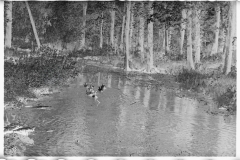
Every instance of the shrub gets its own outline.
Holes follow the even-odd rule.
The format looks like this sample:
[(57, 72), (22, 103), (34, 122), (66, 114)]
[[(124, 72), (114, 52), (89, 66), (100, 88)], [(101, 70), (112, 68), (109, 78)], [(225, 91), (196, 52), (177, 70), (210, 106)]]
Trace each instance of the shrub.
[(176, 54), (172, 52), (167, 52), (161, 59), (164, 61), (172, 60), (173, 61), (181, 61), (186, 59), (186, 55), (184, 54)]
[(200, 87), (205, 87), (206, 85), (205, 80), (208, 76), (209, 75), (202, 74), (198, 72), (193, 70), (183, 69), (182, 72), (180, 72), (177, 76), (176, 80), (181, 83), (184, 84), (182, 85), (188, 89), (198, 89)]
[(228, 87), (226, 91), (227, 92), (222, 93), (224, 94), (217, 95), (215, 99), (219, 107), (225, 106), (230, 111), (236, 111), (236, 85), (234, 85), (229, 87)]
[(236, 71), (236, 66), (232, 66), (231, 69), (230, 73), (228, 75), (233, 78), (236, 79), (237, 69)]
[(131, 52), (130, 54), (133, 55), (134, 58), (138, 58), (139, 60), (141, 58), (141, 54), (140, 50), (137, 49), (137, 50)]
[(222, 53), (218, 53), (211, 55), (203, 56), (203, 54), (201, 54), (201, 59), (204, 63), (204, 61), (209, 61), (213, 62), (218, 61), (222, 61)]
[(47, 57), (57, 56), (57, 53), (60, 52), (56, 49), (53, 49), (47, 46), (41, 46), (40, 49), (38, 49), (36, 53), (38, 54), (36, 55), (41, 55)]
[[(228, 111), (233, 112), (231, 111), (236, 111), (236, 77), (234, 78), (230, 76), (226, 76), (222, 74), (217, 73), (213, 74), (203, 74), (199, 72), (191, 70), (183, 69), (183, 71), (178, 74), (176, 80), (181, 83), (181, 87), (183, 87), (187, 89), (192, 89), (197, 90), (200, 88), (204, 89), (209, 95), (213, 97), (213, 100), (215, 100), (219, 107), (226, 107)], [(233, 67), (232, 71), (234, 74), (236, 72), (234, 68)]]
[(64, 57), (50, 58), (46, 54), (46, 49), (41, 57), (35, 57), (37, 58), (31, 57), (25, 61), (17, 64), (15, 64), (8, 62), (4, 62), (4, 100), (7, 101), (14, 99), (18, 95), (28, 95), (31, 93), (27, 90), (31, 87), (40, 87), (46, 85), (51, 81), (54, 81), (53, 85), (54, 84), (60, 83), (71, 76), (76, 75), (78, 71), (75, 68), (76, 62), (72, 60), (68, 57)]

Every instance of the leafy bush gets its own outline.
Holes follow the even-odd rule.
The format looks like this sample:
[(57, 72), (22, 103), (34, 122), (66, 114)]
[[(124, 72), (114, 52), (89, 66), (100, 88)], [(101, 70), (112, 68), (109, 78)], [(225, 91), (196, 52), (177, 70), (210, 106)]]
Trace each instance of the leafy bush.
[(204, 61), (209, 61), (213, 62), (218, 61), (222, 61), (222, 53), (218, 53), (211, 55), (203, 56), (203, 54), (201, 54), (201, 59), (204, 63)]
[(176, 54), (172, 52), (169, 52), (165, 54), (161, 59), (163, 61), (169, 61), (167, 60), (176, 61), (182, 61), (186, 59), (186, 55), (184, 54)]
[(110, 54), (114, 52), (114, 48), (110, 45), (108, 45), (104, 43), (102, 47), (102, 50), (106, 52), (104, 53)]
[(237, 72), (236, 67), (237, 66), (232, 66), (231, 69), (231, 71), (228, 75), (231, 77), (236, 79)]
[(59, 51), (57, 49), (53, 49), (47, 46), (41, 46), (40, 49), (38, 49), (36, 53), (37, 55), (41, 55), (47, 57), (54, 57), (52, 56), (56, 57)]
[(103, 44), (103, 47), (101, 48), (97, 47), (93, 48), (93, 50), (86, 48), (87, 49), (82, 49), (77, 51), (77, 50), (70, 52), (69, 55), (71, 57), (78, 57), (93, 56), (101, 56), (112, 55), (113, 52), (114, 54), (114, 48), (113, 48), (109, 45)]
[(141, 59), (141, 54), (140, 50), (136, 50), (134, 51), (133, 52), (132, 50), (131, 55), (133, 55), (134, 59), (135, 58)]
[[(187, 89), (192, 89), (197, 90), (201, 88), (207, 93), (214, 98), (212, 99), (215, 100), (219, 107), (227, 107), (227, 110), (233, 112), (231, 111), (236, 111), (236, 76), (235, 78), (231, 76), (226, 76), (222, 74), (217, 73), (213, 74), (203, 74), (199, 72), (192, 70), (183, 69), (183, 71), (178, 74), (176, 80), (181, 83), (181, 87), (183, 87)], [(232, 71), (234, 74), (236, 71), (234, 67), (233, 66)]]
[(179, 61), (185, 60), (186, 59), (186, 55), (182, 54), (178, 54), (174, 56), (170, 59), (172, 60)]
[(228, 88), (227, 87), (227, 91), (220, 95), (216, 96), (216, 98), (215, 99), (219, 107), (220, 107), (224, 106), (228, 108), (229, 111), (236, 111), (236, 85), (234, 85), (232, 86)]
[(198, 89), (200, 87), (205, 87), (206, 85), (205, 80), (208, 76), (209, 75), (202, 74), (198, 72), (193, 70), (183, 69), (182, 72), (180, 72), (177, 76), (176, 80), (181, 83), (184, 84), (182, 85), (188, 89)]
[(37, 58), (31, 57), (25, 61), (21, 63), (15, 64), (7, 62), (4, 63), (4, 97), (5, 101), (11, 100), (18, 95), (27, 95), (32, 94), (27, 90), (31, 87), (40, 87), (46, 85), (52, 80), (52, 84), (59, 84), (66, 79), (77, 74), (79, 72), (75, 68), (76, 62), (72, 60), (68, 57), (60, 57), (52, 58), (46, 57), (47, 53), (46, 54), (46, 50), (42, 56)]

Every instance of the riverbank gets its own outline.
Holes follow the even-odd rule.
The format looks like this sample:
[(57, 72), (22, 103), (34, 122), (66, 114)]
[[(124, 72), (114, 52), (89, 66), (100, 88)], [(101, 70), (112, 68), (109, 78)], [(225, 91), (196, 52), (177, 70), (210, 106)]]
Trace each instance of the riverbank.
[(124, 70), (122, 61), (118, 61), (118, 65), (113, 63), (116, 57), (112, 58), (101, 56), (94, 56), (76, 57), (66, 56), (52, 57), (52, 58), (41, 56), (43, 57), (32, 57), (18, 63), (5, 62), (4, 65), (4, 95), (5, 109), (18, 108), (22, 106), (26, 101), (30, 101), (35, 98), (39, 98), (43, 95), (59, 92), (58, 86), (64, 85), (67, 78), (76, 76), (78, 73), (82, 72), (85, 65), (89, 65), (101, 68), (107, 72), (117, 72), (123, 76), (136, 79), (138, 75), (144, 75), (148, 81), (163, 82), (165, 87), (169, 81), (169, 87), (174, 88), (181, 88), (181, 90), (187, 90), (210, 96), (216, 101), (220, 108), (223, 107), (231, 112), (236, 110), (236, 99), (235, 100), (236, 92), (236, 71), (233, 70), (230, 75), (226, 76), (222, 75), (219, 70), (219, 64), (201, 64), (206, 68), (195, 71), (189, 71), (184, 68), (186, 62), (183, 61), (179, 62), (162, 62), (156, 68), (163, 71), (163, 73), (154, 73), (150, 74), (137, 71), (126, 73)]
[[(158, 73), (148, 73), (140, 72), (136, 70), (128, 73), (129, 76), (145, 75), (151, 79), (157, 82), (164, 82), (165, 87), (167, 82), (171, 82), (168, 87), (177, 89), (180, 88), (179, 94), (183, 93), (196, 98), (201, 101), (210, 101), (207, 99), (213, 99), (218, 109), (219, 107), (219, 113), (236, 114), (236, 68), (237, 67), (233, 66), (229, 75), (222, 75), (222, 65), (221, 61), (209, 61), (205, 60), (202, 64), (196, 64), (196, 71), (190, 71), (187, 69), (186, 61), (160, 61), (156, 66)], [(87, 64), (94, 66), (112, 70), (118, 70), (118, 72), (123, 72), (124, 75), (123, 68), (112, 66), (111, 62), (103, 64), (101, 63), (96, 63), (96, 61), (91, 61), (95, 57), (88, 57), (89, 60)], [(216, 112), (212, 114), (219, 114)]]
[[(68, 79), (72, 79), (80, 73), (85, 72), (90, 73), (105, 72), (110, 73), (112, 72), (117, 73), (131, 81), (135, 85), (140, 85), (149, 88), (154, 88), (159, 89), (163, 86), (172, 90), (175, 90), (178, 96), (181, 97), (187, 96), (196, 99), (206, 105), (212, 103), (211, 99), (214, 99), (216, 103), (210, 105), (215, 105), (221, 109), (209, 112), (209, 114), (222, 114), (226, 115), (231, 114), (235, 114), (234, 102), (236, 106), (236, 99), (233, 98), (236, 96), (236, 90), (230, 87), (236, 85), (234, 78), (234, 74), (229, 76), (222, 76), (216, 73), (217, 68), (210, 69), (214, 72), (205, 72), (203, 75), (198, 72), (190, 72), (183, 69), (185, 62), (176, 62), (173, 66), (171, 62), (163, 62), (158, 67), (159, 71), (163, 69), (164, 73), (157, 73), (151, 74), (138, 72), (138, 71), (126, 73), (123, 69), (123, 61), (112, 62), (117, 60), (116, 58), (100, 56), (90, 56), (80, 57), (62, 56), (52, 57), (43, 56), (39, 57), (30, 57), (14, 63), (7, 61), (4, 64), (4, 109), (5, 113), (4, 122), (4, 127), (15, 124), (26, 127), (24, 123), (8, 116), (8, 111), (11, 110), (19, 110), (24, 107), (39, 107), (36, 102), (47, 97), (52, 94), (60, 92), (63, 87), (68, 85), (72, 82)], [(13, 134), (6, 134), (4, 140), (4, 151), (5, 155), (24, 155), (20, 151), (24, 143), (32, 144), (32, 141), (26, 136), (20, 136), (15, 133)]]

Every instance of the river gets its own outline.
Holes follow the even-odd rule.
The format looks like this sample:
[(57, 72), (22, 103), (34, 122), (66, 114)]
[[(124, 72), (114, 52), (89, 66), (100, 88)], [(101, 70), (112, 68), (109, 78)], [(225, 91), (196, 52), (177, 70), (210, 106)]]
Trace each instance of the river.
[[(189, 97), (179, 97), (177, 92), (164, 86), (156, 88), (147, 87), (134, 83), (130, 80), (116, 73), (97, 72), (93, 73), (81, 73), (76, 77), (70, 79), (70, 85), (63, 88), (61, 92), (52, 95), (38, 102), (40, 104), (52, 106), (50, 110), (44, 110), (33, 108), (24, 108), (19, 111), (18, 117), (28, 125), (36, 127), (35, 133), (28, 137), (34, 141), (34, 144), (25, 146), (24, 156), (236, 156), (236, 115), (225, 116), (208, 114), (205, 110), (211, 110), (211, 106), (205, 105)], [(91, 97), (87, 96), (83, 85), (86, 81), (97, 86), (105, 84), (107, 89), (97, 95), (99, 103)]]

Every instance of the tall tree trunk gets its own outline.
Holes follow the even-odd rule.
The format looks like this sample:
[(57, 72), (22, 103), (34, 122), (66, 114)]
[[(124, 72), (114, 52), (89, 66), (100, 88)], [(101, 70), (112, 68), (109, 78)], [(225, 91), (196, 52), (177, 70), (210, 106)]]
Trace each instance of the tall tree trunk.
[(199, 9), (195, 11), (196, 15), (195, 13), (195, 29), (196, 33), (195, 40), (195, 63), (199, 63), (200, 61), (200, 49), (201, 43), (200, 28), (200, 19), (199, 19), (201, 11)]
[(166, 45), (167, 51), (168, 52), (170, 52), (170, 48), (172, 35), (172, 27), (169, 27), (167, 31), (167, 39), (166, 43), (167, 41), (167, 47)]
[(213, 46), (212, 45), (211, 55), (216, 54), (218, 51), (218, 43), (219, 35), (220, 21), (220, 7), (219, 4), (216, 8), (216, 19), (217, 19), (215, 31), (215, 40)]
[(165, 23), (165, 54), (167, 54), (169, 50), (168, 43), (169, 39), (168, 41), (169, 38), (168, 37), (168, 30)]
[[(231, 63), (234, 63), (236, 68), (237, 68), (236, 61), (237, 63), (237, 34), (236, 29), (237, 25), (235, 24), (237, 23), (236, 16), (237, 12), (236, 10), (234, 14), (233, 12), (233, 25), (232, 29), (233, 35), (233, 43), (232, 41), (233, 48), (232, 46), (233, 50), (232, 48), (233, 52), (233, 57), (232, 55), (233, 59), (232, 58), (233, 62)], [(236, 6), (232, 6), (235, 7), (236, 7)], [(235, 4), (237, 5), (237, 3)]]
[(234, 40), (234, 32), (236, 25), (236, 2), (232, 1), (230, 3), (229, 12), (228, 29), (228, 31), (226, 37), (225, 50), (224, 48), (225, 54), (225, 61), (223, 71), (223, 72), (226, 76), (231, 70), (232, 56), (232, 48)]
[(161, 42), (160, 44), (161, 40), (161, 29), (159, 27), (158, 32), (158, 39), (159, 37), (158, 49), (160, 52), (161, 48)]
[(111, 81), (112, 83), (112, 75), (110, 73), (107, 77), (107, 86), (108, 88), (112, 88)]
[(100, 33), (100, 48), (102, 48), (103, 42), (103, 11), (102, 13), (101, 20)]
[[(139, 15), (139, 22), (140, 20), (139, 24), (140, 22), (139, 27), (139, 48), (141, 55), (141, 60), (143, 63), (144, 59), (144, 19), (143, 15)], [(144, 4), (142, 1), (141, 4), (140, 10), (143, 11), (144, 5)], [(141, 13), (143, 13), (142, 11)]]
[(4, 2), (7, 4), (6, 17), (8, 21), (7, 20), (6, 28), (5, 43), (5, 47), (7, 48), (11, 48), (12, 44), (12, 1), (7, 1), (9, 2)]
[(125, 67), (126, 71), (130, 71), (128, 59), (129, 59), (129, 31), (130, 19), (130, 15), (131, 1), (126, 2), (127, 4), (127, 12), (126, 19), (127, 17), (126, 22), (125, 36), (126, 50), (125, 63)]
[(113, 7), (111, 11), (111, 23), (110, 38), (110, 42), (112, 47), (114, 47), (114, 32), (115, 18), (115, 8), (114, 10), (115, 6), (115, 2), (114, 1)]
[(163, 46), (162, 44), (163, 49), (163, 53), (165, 56), (166, 52), (166, 24), (164, 24), (163, 29)]
[(33, 30), (35, 37), (38, 47), (39, 49), (41, 45), (40, 42), (36, 29), (36, 27), (32, 16), (30, 8), (27, 1), (25, 1), (26, 5), (29, 15)]
[[(125, 14), (123, 17), (122, 25), (121, 38), (121, 42), (120, 47), (123, 52), (124, 37), (124, 33), (125, 19)], [(124, 7), (125, 7), (125, 6), (124, 5)]]
[[(130, 37), (129, 41), (130, 47), (130, 49), (131, 51), (133, 46), (132, 45), (132, 40), (133, 36), (132, 38), (133, 32), (134, 18), (133, 13), (134, 15), (133, 10), (131, 10), (131, 14), (130, 25)], [(132, 6), (133, 9), (134, 3), (133, 1), (131, 6)]]
[(182, 17), (181, 30), (181, 34), (180, 49), (180, 54), (183, 54), (183, 49), (184, 39), (186, 27), (186, 21), (185, 23), (186, 15), (186, 11), (184, 8), (182, 11)]
[[(220, 45), (220, 46), (224, 46), (220, 48), (222, 49), (218, 51), (224, 53), (224, 49), (226, 47), (224, 47), (226, 43), (226, 38), (227, 30), (228, 29), (224, 28), (220, 30), (222, 36), (220, 37), (222, 37), (222, 41)], [(225, 57), (225, 56), (226, 55), (222, 54), (222, 59), (226, 58)]]
[[(150, 71), (153, 67), (153, 23), (151, 20), (148, 24), (148, 47), (149, 51), (148, 56), (148, 61), (147, 61), (148, 63), (147, 72), (151, 72)], [(151, 1), (149, 1), (149, 14), (150, 16), (153, 15), (153, 10), (152, 6), (153, 2)]]
[(192, 21), (191, 14), (192, 16), (192, 11), (190, 8), (188, 11), (188, 25), (187, 30), (188, 28), (187, 41), (187, 62), (189, 69), (195, 69), (193, 61), (192, 50)]
[[(119, 40), (119, 36), (116, 36), (114, 40), (114, 50), (115, 54), (119, 55), (118, 52), (119, 49), (118, 44)], [(121, 33), (119, 32), (121, 31), (117, 32), (118, 33)], [(118, 35), (119, 35), (120, 34), (118, 34)]]
[(85, 46), (85, 41), (86, 27), (86, 15), (88, 3), (87, 2), (83, 2), (83, 28), (82, 39), (81, 48), (84, 48)]

